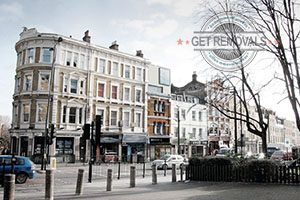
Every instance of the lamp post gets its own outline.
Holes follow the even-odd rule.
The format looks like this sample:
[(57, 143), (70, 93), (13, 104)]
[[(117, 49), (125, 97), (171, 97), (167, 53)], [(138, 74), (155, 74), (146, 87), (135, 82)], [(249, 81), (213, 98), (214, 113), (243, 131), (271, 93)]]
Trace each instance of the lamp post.
[(178, 128), (177, 135), (178, 133), (177, 139), (178, 137), (178, 150), (177, 148), (178, 152), (178, 155), (180, 155), (180, 110), (178, 105), (177, 104), (178, 111), (177, 109), (177, 114)]
[(53, 80), (55, 67), (54, 67), (56, 59), (56, 48), (57, 44), (58, 44), (64, 40), (60, 37), (55, 41), (54, 47), (49, 50), (51, 50), (53, 51), (53, 55), (51, 68), (50, 75), (48, 91), (47, 108), (46, 113), (45, 124), (44, 141), (44, 145), (42, 149), (42, 159), (41, 170), (46, 170), (47, 161), (49, 150), (49, 145), (47, 145), (48, 133), (48, 129), (49, 123), (48, 125), (49, 115), (50, 105), (51, 91), (53, 84)]

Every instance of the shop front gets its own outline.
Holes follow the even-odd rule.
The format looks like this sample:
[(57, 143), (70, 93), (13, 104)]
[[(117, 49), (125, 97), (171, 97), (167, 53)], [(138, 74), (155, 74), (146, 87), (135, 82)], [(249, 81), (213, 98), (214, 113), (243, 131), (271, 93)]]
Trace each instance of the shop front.
[(122, 161), (125, 162), (136, 163), (140, 163), (144, 161), (145, 157), (145, 152), (146, 136), (142, 134), (123, 134), (122, 145)]
[(213, 136), (209, 135), (209, 153), (210, 155), (214, 155), (217, 149), (218, 150), (219, 148), (219, 136)]
[(119, 135), (116, 136), (102, 136), (100, 140), (100, 154), (93, 152), (97, 154), (93, 154), (100, 157), (100, 160), (96, 159), (96, 161), (105, 162), (115, 162), (119, 160), (119, 156), (121, 141), (123, 140), (121, 140)]
[(149, 140), (149, 151), (148, 155), (150, 156), (150, 160), (154, 160), (159, 159), (165, 155), (170, 154), (171, 154), (171, 148), (170, 137), (150, 137)]
[(191, 155), (190, 157), (201, 157), (205, 155), (205, 146), (201, 144), (202, 143), (198, 140), (193, 140), (191, 139), (190, 141)]
[(72, 137), (57, 137), (56, 140), (55, 152), (56, 162), (59, 163), (63, 163), (61, 162), (68, 163), (75, 163), (75, 159), (74, 144), (74, 138)]

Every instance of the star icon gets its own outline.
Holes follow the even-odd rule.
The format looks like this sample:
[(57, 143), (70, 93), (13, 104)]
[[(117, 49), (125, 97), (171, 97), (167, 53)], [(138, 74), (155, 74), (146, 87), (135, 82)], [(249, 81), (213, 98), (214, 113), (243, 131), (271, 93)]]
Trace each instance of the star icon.
[(183, 41), (184, 42), (180, 37), (177, 41), (178, 46), (179, 45), (182, 45)]
[(269, 42), (267, 43), (272, 44), (272, 41), (270, 40), (267, 41)]
[(186, 45), (189, 45), (190, 42), (191, 41), (187, 40), (185, 41)]
[(280, 42), (277, 38), (275, 41), (276, 46), (277, 44), (278, 46)]

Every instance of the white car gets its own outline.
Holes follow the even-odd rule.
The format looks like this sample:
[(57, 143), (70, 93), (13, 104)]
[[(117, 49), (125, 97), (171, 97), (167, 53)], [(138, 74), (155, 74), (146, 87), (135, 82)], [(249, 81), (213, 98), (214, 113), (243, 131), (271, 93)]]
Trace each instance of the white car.
[(179, 166), (187, 165), (187, 162), (185, 158), (184, 158), (180, 155), (166, 155), (162, 157), (162, 159), (152, 161), (152, 165), (157, 165), (155, 166), (159, 169), (165, 169), (172, 168), (172, 164), (176, 164), (176, 167), (181, 167)]

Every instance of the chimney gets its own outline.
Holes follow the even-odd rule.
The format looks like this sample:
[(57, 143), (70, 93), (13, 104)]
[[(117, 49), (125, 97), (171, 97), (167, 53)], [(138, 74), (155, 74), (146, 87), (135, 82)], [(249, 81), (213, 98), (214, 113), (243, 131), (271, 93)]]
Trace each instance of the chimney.
[(197, 81), (197, 76), (196, 71), (194, 71), (192, 77), (192, 81)]
[(108, 48), (113, 49), (118, 51), (119, 44), (118, 46), (117, 41), (113, 41), (115, 42), (112, 42), (111, 46)]
[(90, 43), (91, 39), (91, 36), (89, 36), (89, 30), (88, 30), (86, 31), (85, 31), (83, 39), (83, 41)]
[(139, 57), (143, 58), (143, 55), (142, 50), (137, 50), (136, 52), (136, 56), (140, 56)]

